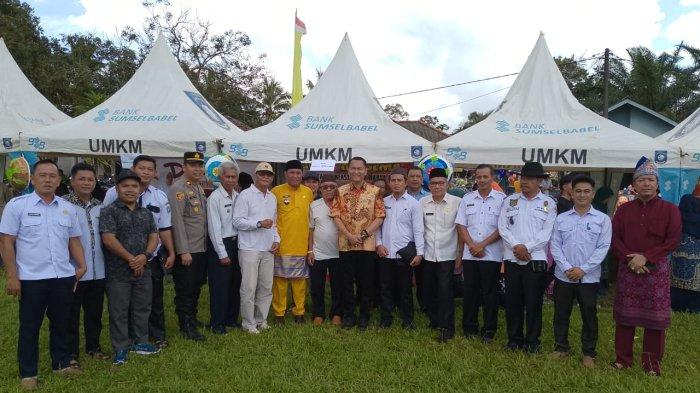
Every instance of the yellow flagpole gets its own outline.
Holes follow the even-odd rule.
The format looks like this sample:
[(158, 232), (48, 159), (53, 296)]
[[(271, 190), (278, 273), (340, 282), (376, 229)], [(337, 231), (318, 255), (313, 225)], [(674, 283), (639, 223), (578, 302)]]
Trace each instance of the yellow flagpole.
[(303, 34), (300, 32), (295, 31), (294, 38), (294, 46), (293, 69), (293, 84), (291, 102), (292, 106), (296, 105), (303, 97), (302, 86), (301, 63), (302, 54), (301, 47), (301, 38)]

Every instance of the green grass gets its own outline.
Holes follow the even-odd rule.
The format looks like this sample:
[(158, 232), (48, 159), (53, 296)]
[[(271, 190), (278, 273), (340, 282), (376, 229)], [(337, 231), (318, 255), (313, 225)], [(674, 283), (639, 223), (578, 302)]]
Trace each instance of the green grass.
[[(634, 369), (618, 372), (605, 367), (614, 359), (612, 310), (605, 304), (599, 312), (600, 327), (598, 370), (585, 370), (580, 367), (580, 319), (576, 309), (572, 317), (571, 341), (574, 348), (571, 357), (563, 361), (550, 361), (545, 355), (552, 347), (552, 305), (547, 303), (544, 314), (543, 354), (532, 356), (504, 351), (504, 313), (499, 314), (500, 324), (496, 343), (488, 345), (460, 336), (458, 323), (458, 338), (445, 345), (437, 343), (423, 316), (417, 316), (418, 329), (407, 333), (397, 326), (387, 331), (376, 329), (376, 314), (371, 328), (366, 332), (338, 329), (328, 325), (321, 327), (293, 325), (290, 318), (284, 327), (275, 327), (255, 337), (238, 330), (222, 337), (208, 334), (206, 343), (196, 343), (183, 340), (178, 333), (172, 302), (172, 282), (166, 285), (167, 326), (171, 346), (159, 354), (148, 358), (133, 355), (125, 366), (113, 368), (109, 361), (94, 361), (81, 354), (85, 375), (76, 380), (66, 380), (51, 373), (48, 351), (48, 320), (42, 330), (40, 352), (40, 387), (42, 391), (81, 392), (138, 392), (161, 391), (195, 392), (204, 391), (321, 391), (400, 392), (411, 391), (528, 392), (532, 391), (565, 392), (574, 391), (619, 392), (700, 392), (700, 315), (674, 314), (672, 325), (668, 332), (662, 379), (645, 376), (640, 367), (641, 336), (636, 340)], [(16, 300), (4, 294), (5, 276), (0, 274), (0, 349), (0, 391), (18, 391), (16, 352), (18, 309)], [(208, 320), (208, 294), (205, 286), (201, 302), (200, 320)], [(102, 336), (102, 348), (110, 349), (105, 313), (105, 329)], [(457, 305), (457, 321), (461, 319), (461, 306)]]

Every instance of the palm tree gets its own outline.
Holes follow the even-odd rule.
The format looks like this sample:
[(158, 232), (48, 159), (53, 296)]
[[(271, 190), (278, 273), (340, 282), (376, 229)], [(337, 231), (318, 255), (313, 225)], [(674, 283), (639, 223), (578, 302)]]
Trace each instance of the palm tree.
[(291, 107), (291, 97), (289, 93), (284, 90), (279, 82), (272, 77), (265, 76), (260, 84), (255, 88), (255, 95), (261, 112), (261, 116), (264, 123), (268, 123), (274, 120)]

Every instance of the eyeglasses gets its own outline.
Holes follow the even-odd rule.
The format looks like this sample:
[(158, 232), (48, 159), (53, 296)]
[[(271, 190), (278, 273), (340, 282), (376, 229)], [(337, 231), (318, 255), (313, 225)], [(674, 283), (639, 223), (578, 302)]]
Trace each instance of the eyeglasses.
[(329, 185), (325, 186), (321, 186), (321, 189), (324, 190), (333, 190), (337, 188), (337, 186), (333, 185)]

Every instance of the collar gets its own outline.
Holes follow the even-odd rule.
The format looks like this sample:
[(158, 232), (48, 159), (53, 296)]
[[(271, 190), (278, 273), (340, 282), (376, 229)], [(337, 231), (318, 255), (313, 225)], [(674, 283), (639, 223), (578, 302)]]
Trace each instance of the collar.
[(641, 201), (641, 199), (634, 197), (636, 198), (632, 201), (637, 203), (643, 206), (649, 206), (654, 204), (660, 199), (657, 194), (657, 196), (655, 196), (647, 202), (645, 203)]
[(71, 191), (65, 198), (67, 201), (75, 205), (83, 208), (87, 208), (98, 205), (101, 203), (99, 200), (93, 197), (87, 204), (81, 199), (80, 199), (74, 191)]
[(223, 197), (231, 199), (236, 196), (237, 192), (236, 193), (235, 188), (230, 196), (227, 191), (221, 186), (220, 186), (213, 192), (217, 192), (220, 193)]
[[(39, 203), (44, 203), (42, 198), (35, 192), (37, 191), (33, 191), (30, 195), (31, 201), (33, 205), (35, 205)], [(59, 199), (61, 198), (57, 197), (54, 193), (52, 201), (47, 205), (59, 204)]]
[(348, 183), (350, 186), (350, 190), (354, 190), (363, 191), (367, 188), (367, 182), (365, 181), (363, 181), (363, 185), (361, 187), (357, 188), (352, 182)]
[(389, 198), (390, 198), (396, 201), (403, 199), (407, 199), (409, 196), (409, 195), (408, 191), (406, 191), (400, 196), (402, 197), (396, 198), (394, 197), (393, 192), (390, 196), (389, 194)]
[[(567, 211), (562, 213), (562, 214), (569, 215), (574, 215), (579, 216), (578, 214), (575, 209), (575, 208), (572, 207), (571, 209)], [(588, 215), (595, 215), (595, 211), (597, 211), (591, 205), (589, 208), (589, 210), (582, 216), (579, 217), (582, 217)]]
[(531, 199), (526, 198), (522, 192), (520, 193), (519, 198), (521, 198), (525, 200), (531, 200), (540, 199), (544, 199), (544, 194), (540, 191)]
[(120, 199), (116, 199), (114, 203), (118, 208), (125, 209), (131, 211), (135, 211), (141, 209), (142, 207), (137, 204), (139, 203), (137, 203), (135, 208), (132, 210), (127, 207)]
[(494, 189), (492, 187), (489, 193), (486, 197), (487, 198), (482, 198), (482, 197), (478, 190), (475, 190), (474, 193), (475, 194), (473, 199), (478, 199), (485, 200), (490, 198), (494, 198), (494, 195), (497, 191)]

